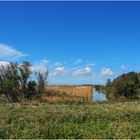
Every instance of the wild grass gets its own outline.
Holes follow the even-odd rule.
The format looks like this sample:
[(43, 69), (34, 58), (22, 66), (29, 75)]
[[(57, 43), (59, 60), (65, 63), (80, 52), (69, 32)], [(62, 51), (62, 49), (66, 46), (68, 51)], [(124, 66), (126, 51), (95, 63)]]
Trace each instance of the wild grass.
[(92, 88), (94, 87), (90, 86), (46, 86), (46, 92), (47, 93), (43, 94), (42, 99), (42, 101), (53, 102), (71, 101), (91, 101), (92, 99), (92, 92), (93, 94)]
[(60, 139), (64, 138), (71, 139), (103, 139), (127, 139), (140, 138), (140, 100), (134, 101), (114, 101), (108, 102), (90, 103), (84, 104), (86, 105), (80, 104), (79, 105), (73, 104), (51, 104), (35, 102), (18, 104), (0, 104), (0, 138), (7, 139), (31, 139), (35, 138), (40, 139), (46, 138), (51, 139), (59, 138)]

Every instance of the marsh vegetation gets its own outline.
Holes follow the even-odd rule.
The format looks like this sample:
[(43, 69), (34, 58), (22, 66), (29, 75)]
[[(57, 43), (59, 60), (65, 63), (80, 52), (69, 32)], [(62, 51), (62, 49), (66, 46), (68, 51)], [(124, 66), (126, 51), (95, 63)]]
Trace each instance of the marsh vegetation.
[[(1, 67), (0, 72), (0, 139), (34, 139), (32, 138), (43, 139), (65, 139), (63, 138), (72, 139), (103, 139), (136, 138), (140, 138), (140, 105), (139, 94), (140, 82), (139, 73), (134, 73), (134, 72), (122, 75), (112, 81), (108, 80), (106, 86), (94, 85), (97, 90), (105, 92), (109, 100), (95, 103), (92, 100), (93, 86), (50, 86), (46, 84), (46, 81), (48, 73), (41, 73), (36, 71), (32, 73), (30, 68), (30, 64), (26, 62), (22, 64), (12, 63), (5, 67)], [(32, 80), (31, 77), (34, 73), (36, 79)]]

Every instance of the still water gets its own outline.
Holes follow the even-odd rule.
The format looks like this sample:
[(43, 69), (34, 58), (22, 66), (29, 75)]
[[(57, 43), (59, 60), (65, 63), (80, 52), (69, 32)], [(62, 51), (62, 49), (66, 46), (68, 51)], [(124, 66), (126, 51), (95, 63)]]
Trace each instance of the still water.
[(93, 96), (92, 100), (95, 102), (98, 101), (102, 101), (107, 100), (106, 95), (104, 93), (96, 91), (94, 87), (93, 90)]

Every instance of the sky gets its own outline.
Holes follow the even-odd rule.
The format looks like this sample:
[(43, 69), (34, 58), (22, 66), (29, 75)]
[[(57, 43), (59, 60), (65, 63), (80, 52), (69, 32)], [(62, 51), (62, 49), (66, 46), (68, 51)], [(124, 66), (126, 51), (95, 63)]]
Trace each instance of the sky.
[(121, 74), (133, 71), (139, 72), (140, 70), (140, 18), (140, 2), (97, 2), (93, 1), (85, 2), (63, 2), (65, 1), (57, 2), (58, 1), (50, 2), (45, 1), (39, 2), (30, 2), (26, 1), (20, 2), (5, 2), (0, 1), (0, 64), (4, 64), (8, 62), (17, 62), (21, 63), (24, 61), (30, 61), (33, 67), (43, 71), (45, 66), (48, 68), (49, 74), (47, 82), (50, 84), (92, 84), (105, 84), (108, 78), (113, 79)]

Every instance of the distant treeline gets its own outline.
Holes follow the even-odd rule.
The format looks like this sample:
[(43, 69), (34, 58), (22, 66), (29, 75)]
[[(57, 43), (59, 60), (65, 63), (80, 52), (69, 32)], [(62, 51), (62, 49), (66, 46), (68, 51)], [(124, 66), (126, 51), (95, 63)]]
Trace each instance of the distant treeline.
[(62, 85), (58, 85), (54, 84), (52, 85), (48, 85), (51, 86), (95, 86), (92, 84), (77, 84), (73, 85), (75, 84), (71, 85), (66, 85), (68, 84)]
[(126, 99), (124, 98), (129, 99), (138, 99), (140, 96), (140, 73), (134, 72), (130, 72), (126, 74), (123, 74), (119, 76), (112, 81), (109, 78), (107, 81), (105, 86), (101, 85), (95, 85), (96, 90), (101, 91), (105, 93), (106, 93), (108, 99), (119, 99), (121, 98)]

